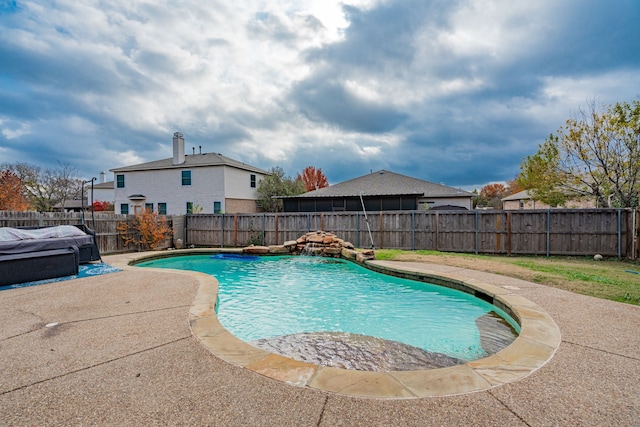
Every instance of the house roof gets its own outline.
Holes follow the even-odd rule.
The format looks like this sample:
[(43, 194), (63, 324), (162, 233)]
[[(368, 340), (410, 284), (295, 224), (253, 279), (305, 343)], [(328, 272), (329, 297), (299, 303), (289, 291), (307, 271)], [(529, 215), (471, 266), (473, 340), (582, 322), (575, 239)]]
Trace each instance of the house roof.
[(228, 166), (254, 172), (261, 174), (268, 174), (268, 172), (256, 167), (251, 166), (227, 157), (217, 153), (202, 153), (204, 154), (185, 155), (185, 162), (177, 165), (173, 165), (173, 158), (170, 158), (154, 161), (128, 166), (118, 168), (110, 169), (110, 171), (115, 173), (122, 172), (145, 171), (150, 170), (175, 169), (179, 169), (199, 167), (220, 166)]
[(78, 209), (83, 208), (81, 207), (87, 208), (89, 207), (85, 201), (81, 199), (72, 199), (64, 201), (64, 207), (62, 203), (57, 203), (54, 207), (54, 209), (63, 209), (61, 208), (70, 209)]
[[(95, 191), (96, 190), (101, 189), (106, 189), (113, 190), (114, 188), (114, 181), (108, 181), (110, 182), (98, 183), (94, 183), (93, 187)], [(86, 192), (87, 188), (89, 191), (91, 188), (91, 183), (87, 183), (84, 187)]]
[(506, 197), (501, 199), (504, 203), (504, 201), (523, 200), (527, 200), (531, 199), (531, 197), (528, 192), (527, 190), (524, 190)]
[(473, 197), (472, 193), (459, 189), (418, 179), (384, 170), (380, 170), (366, 175), (296, 196), (289, 198), (318, 198), (341, 197), (375, 196), (392, 195), (415, 195), (427, 197)]

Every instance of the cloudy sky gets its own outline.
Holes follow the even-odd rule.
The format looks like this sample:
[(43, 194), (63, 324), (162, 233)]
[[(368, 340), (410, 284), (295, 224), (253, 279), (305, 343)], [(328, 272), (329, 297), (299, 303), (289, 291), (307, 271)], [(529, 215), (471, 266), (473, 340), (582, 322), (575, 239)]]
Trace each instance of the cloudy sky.
[(44, 1), (0, 0), (0, 163), (26, 162), (46, 168), (69, 162), (86, 179), (113, 168), (170, 157), (173, 131), (184, 133), (187, 153), (201, 145), (203, 152), (216, 152), (267, 170), (277, 165), (293, 176), (309, 164), (322, 169), (332, 184), (382, 169), (466, 189), (514, 178), (523, 157), (534, 153), (542, 141), (591, 100), (604, 104), (640, 99), (640, 0), (345, 0), (171, 0), (76, 0)]

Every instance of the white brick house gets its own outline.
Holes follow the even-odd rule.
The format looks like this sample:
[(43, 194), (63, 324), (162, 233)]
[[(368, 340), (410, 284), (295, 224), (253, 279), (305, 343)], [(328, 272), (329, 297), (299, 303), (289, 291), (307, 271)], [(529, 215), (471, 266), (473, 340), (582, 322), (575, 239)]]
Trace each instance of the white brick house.
[(173, 138), (173, 158), (166, 159), (119, 168), (111, 169), (114, 174), (114, 203), (115, 212), (133, 214), (146, 208), (162, 214), (176, 215), (194, 212), (205, 213), (257, 212), (257, 184), (268, 173), (263, 170), (226, 157), (216, 153), (201, 153), (185, 156), (183, 135), (176, 131)]

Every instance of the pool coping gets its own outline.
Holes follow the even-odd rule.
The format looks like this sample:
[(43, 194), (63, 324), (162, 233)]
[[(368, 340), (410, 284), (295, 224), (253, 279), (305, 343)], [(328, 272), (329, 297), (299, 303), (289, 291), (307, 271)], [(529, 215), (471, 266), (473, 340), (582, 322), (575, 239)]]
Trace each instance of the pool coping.
[[(219, 282), (212, 276), (203, 273), (171, 269), (152, 269), (158, 272), (185, 274), (196, 278), (199, 284), (195, 298), (189, 312), (189, 321), (192, 334), (212, 353), (221, 359), (259, 374), (291, 385), (351, 396), (385, 399), (405, 399), (463, 394), (482, 391), (525, 378), (549, 362), (559, 347), (561, 339), (560, 330), (551, 317), (538, 305), (506, 288), (489, 284), (479, 280), (464, 278), (453, 273), (436, 272), (425, 268), (408, 267), (399, 268), (397, 263), (382, 261), (366, 261), (365, 267), (392, 275), (426, 281), (466, 291), (491, 302), (511, 315), (520, 324), (521, 332), (514, 342), (499, 352), (488, 357), (452, 367), (426, 370), (378, 372), (350, 370), (317, 365), (292, 359), (257, 348), (237, 338), (221, 325), (215, 313)], [(242, 253), (237, 249), (191, 249), (132, 255), (116, 267), (130, 269), (133, 264), (154, 259), (183, 255), (226, 253)]]

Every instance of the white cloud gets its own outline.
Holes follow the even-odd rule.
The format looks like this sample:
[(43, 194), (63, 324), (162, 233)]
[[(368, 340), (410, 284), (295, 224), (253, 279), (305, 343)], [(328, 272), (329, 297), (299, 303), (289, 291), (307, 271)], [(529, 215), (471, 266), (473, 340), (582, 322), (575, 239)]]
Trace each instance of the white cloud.
[(590, 99), (595, 99), (598, 103), (611, 104), (625, 101), (629, 102), (640, 97), (640, 74), (638, 70), (625, 69), (582, 76), (548, 76), (543, 79), (545, 84), (544, 92), (548, 99), (556, 102), (561, 106), (575, 111), (580, 106), (585, 106)]
[(523, 56), (527, 56), (529, 46), (538, 40), (537, 33), (545, 31), (548, 24), (555, 21), (550, 19), (553, 15), (556, 2), (545, 0), (536, 1), (534, 6), (528, 3), (499, 0), (490, 1), (482, 0), (472, 0), (456, 11), (451, 18), (451, 30), (441, 35), (440, 41), (453, 50), (454, 54), (467, 57), (487, 57), (501, 60), (514, 61)]
[(12, 140), (17, 139), (30, 133), (30, 127), (29, 123), (22, 122), (18, 122), (10, 119), (0, 117), (0, 133), (8, 140)]

